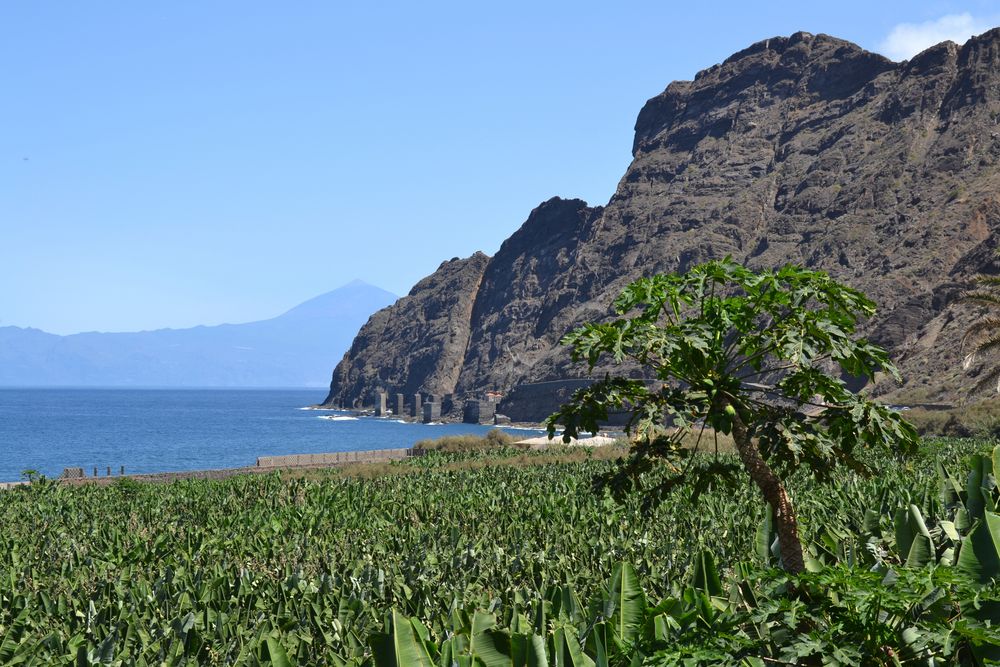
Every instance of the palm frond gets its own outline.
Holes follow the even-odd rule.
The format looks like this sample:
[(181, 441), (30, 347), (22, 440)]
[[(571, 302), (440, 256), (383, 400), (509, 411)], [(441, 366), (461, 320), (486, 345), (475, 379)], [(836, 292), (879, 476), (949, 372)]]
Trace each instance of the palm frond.
[(962, 364), (962, 368), (967, 371), (975, 361), (976, 353), (974, 351), (964, 356)]
[(994, 332), (1000, 331), (1000, 317), (996, 316), (989, 316), (969, 326), (962, 338), (962, 343), (963, 350), (968, 340), (978, 338), (985, 332), (987, 332), (987, 337), (993, 335)]
[[(1000, 276), (981, 275), (976, 278), (975, 287), (959, 297), (958, 302), (987, 308), (985, 315), (967, 328), (961, 340), (960, 351), (970, 350), (962, 360), (962, 369), (968, 371), (979, 357), (1000, 351)], [(983, 376), (976, 381), (972, 391), (979, 391), (989, 386), (1000, 392), (1000, 362), (994, 360)]]
[(973, 388), (974, 391), (980, 391), (988, 387), (997, 386), (998, 393), (1000, 393), (1000, 365), (992, 367), (982, 378), (977, 381)]
[(1000, 294), (996, 294), (981, 292), (973, 292), (962, 295), (956, 300), (963, 303), (972, 303), (987, 306), (1000, 306)]
[(1000, 333), (999, 333), (977, 343), (974, 349), (974, 353), (978, 353), (985, 354), (997, 349), (1000, 348)]
[(979, 292), (973, 292), (959, 297), (957, 300), (962, 303), (971, 303), (982, 306), (995, 307), (1000, 305), (1000, 295), (994, 294), (986, 294)]

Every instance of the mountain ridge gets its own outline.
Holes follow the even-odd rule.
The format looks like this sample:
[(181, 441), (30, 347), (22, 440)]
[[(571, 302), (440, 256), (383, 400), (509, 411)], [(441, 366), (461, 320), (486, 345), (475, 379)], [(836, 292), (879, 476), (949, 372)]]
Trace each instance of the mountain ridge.
[[(993, 29), (960, 46), (946, 41), (900, 64), (839, 38), (803, 33), (763, 40), (698, 73), (692, 81), (674, 81), (646, 103), (637, 116), (632, 161), (607, 205), (594, 208), (579, 200), (550, 199), (537, 207), (483, 267), (467, 318), (457, 311), (424, 313), (422, 282), (380, 316), (381, 329), (361, 329), (364, 347), (351, 350), (334, 372), (327, 404), (364, 404), (377, 389), (479, 397), (488, 391), (513, 396), (517, 386), (584, 377), (557, 341), (582, 322), (609, 317), (611, 302), (625, 284), (642, 275), (685, 270), (693, 264), (729, 255), (753, 268), (772, 268), (790, 262), (821, 270), (868, 293), (880, 308), (862, 332), (889, 349), (907, 379), (902, 387), (883, 381), (873, 390), (890, 400), (958, 401), (968, 380), (961, 368), (960, 333), (973, 315), (953, 302), (976, 273), (998, 271), (993, 254), (1000, 224), (1000, 29)], [(404, 353), (400, 339), (419, 340), (425, 330), (411, 323), (406, 332), (394, 323), (404, 309), (432, 329), (446, 315), (470, 333), (461, 363), (449, 360), (446, 376), (457, 380), (428, 385), (420, 368), (389, 372), (376, 361)], [(521, 408), (509, 403), (500, 407), (509, 415)], [(347, 384), (341, 369), (356, 370)]]
[(53, 334), (34, 328), (0, 327), (0, 386), (162, 386), (166, 387), (245, 386), (324, 386), (329, 361), (347, 349), (354, 334), (373, 312), (397, 299), (395, 295), (365, 282), (353, 282), (308, 300), (275, 317), (257, 321), (130, 332), (83, 332), (66, 335)]

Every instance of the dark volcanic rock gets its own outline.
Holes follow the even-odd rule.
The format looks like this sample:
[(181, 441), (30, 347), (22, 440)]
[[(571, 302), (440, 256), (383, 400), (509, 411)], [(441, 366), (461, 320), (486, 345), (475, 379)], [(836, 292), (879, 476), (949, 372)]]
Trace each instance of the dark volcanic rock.
[(352, 407), (370, 403), (372, 394), (378, 390), (402, 393), (411, 396), (418, 391), (440, 396), (454, 392), (470, 337), (470, 314), (489, 258), (481, 252), (463, 260), (456, 258), (442, 263), (435, 273), (416, 284), (409, 294), (391, 306), (375, 313), (362, 328), (348, 352), (336, 368), (326, 404)]
[[(579, 313), (566, 308), (572, 304), (587, 303), (590, 290), (601, 282), (598, 275), (581, 268), (577, 251), (583, 246), (581, 234), (602, 211), (588, 207), (584, 201), (554, 198), (537, 207), (518, 231), (505, 241), (486, 269), (472, 312), (472, 331), (457, 389), (462, 394), (482, 389), (503, 390), (521, 382), (545, 379), (550, 373), (546, 359), (570, 326), (579, 319)], [(607, 304), (602, 304), (592, 317), (605, 317), (608, 313)]]
[[(756, 269), (792, 262), (823, 270), (869, 294), (881, 308), (865, 332), (889, 349), (900, 364), (907, 384), (879, 387), (900, 400), (951, 400), (970, 382), (960, 369), (959, 338), (971, 314), (950, 304), (975, 273), (991, 269), (1000, 225), (1000, 30), (992, 30), (960, 46), (947, 42), (899, 64), (840, 39), (804, 33), (762, 41), (649, 100), (637, 118), (632, 163), (607, 206), (589, 209), (583, 201), (553, 199), (539, 206), (491, 260), (480, 256), (482, 280), (466, 280), (472, 291), (455, 300), (448, 320), (467, 335), (466, 347), (414, 362), (390, 358), (417, 346), (405, 322), (366, 327), (334, 375), (330, 400), (349, 402), (380, 382), (393, 391), (432, 390), (473, 396), (488, 390), (507, 392), (520, 384), (580, 377), (585, 369), (572, 363), (557, 342), (571, 327), (608, 316), (610, 303), (624, 285), (639, 276), (685, 269), (696, 263), (729, 255)], [(423, 300), (419, 284), (407, 299)], [(375, 357), (371, 349), (397, 351)]]

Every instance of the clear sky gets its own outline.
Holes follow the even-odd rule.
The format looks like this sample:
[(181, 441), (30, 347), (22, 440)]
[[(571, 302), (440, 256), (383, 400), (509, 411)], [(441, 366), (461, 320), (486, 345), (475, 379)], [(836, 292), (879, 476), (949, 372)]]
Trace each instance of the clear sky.
[(60, 2), (36, 0), (0, 4), (0, 325), (33, 326), (57, 333), (132, 330), (263, 319), (357, 277), (402, 295), (446, 259), (482, 250), (492, 254), (538, 203), (556, 194), (606, 204), (629, 162), (634, 119), (646, 99), (758, 40), (803, 30), (833, 34), (900, 60), (944, 38), (961, 40), (1000, 23), (1000, 0), (873, 2), (530, 2), (385, 3), (224, 1)]

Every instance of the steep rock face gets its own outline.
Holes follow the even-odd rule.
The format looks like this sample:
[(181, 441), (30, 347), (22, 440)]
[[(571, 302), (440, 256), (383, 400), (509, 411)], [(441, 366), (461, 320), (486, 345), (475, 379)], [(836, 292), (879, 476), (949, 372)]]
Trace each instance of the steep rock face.
[(489, 259), (483, 252), (466, 259), (455, 258), (442, 263), (435, 273), (416, 284), (409, 294), (392, 305), (375, 313), (361, 329), (350, 349), (336, 368), (326, 404), (350, 407), (369, 402), (373, 393), (378, 390), (412, 394), (420, 391), (440, 395), (454, 392), (469, 339), (472, 307)]
[[(582, 247), (580, 234), (601, 211), (588, 207), (584, 201), (554, 198), (537, 207), (518, 231), (505, 241), (486, 269), (471, 315), (472, 333), (457, 388), (460, 393), (486, 389), (504, 389), (522, 382), (544, 379), (550, 373), (543, 362), (570, 325), (579, 319), (579, 314), (567, 307), (574, 304), (588, 303), (587, 295), (599, 280), (599, 276), (578, 270), (578, 250)], [(603, 304), (592, 316), (600, 317), (607, 315), (607, 306)]]
[[(895, 63), (840, 39), (803, 33), (763, 41), (698, 74), (694, 81), (675, 82), (644, 106), (637, 119), (632, 162), (608, 205), (593, 210), (580, 201), (551, 200), (541, 205), (488, 263), (468, 315), (469, 339), (454, 386), (461, 392), (506, 391), (520, 384), (580, 376), (584, 369), (571, 363), (556, 341), (574, 325), (607, 316), (610, 302), (625, 284), (639, 276), (685, 269), (698, 262), (729, 255), (757, 269), (792, 262), (823, 270), (867, 293), (880, 305), (879, 317), (866, 325), (866, 333), (893, 352), (907, 381), (902, 390), (888, 383), (879, 389), (902, 400), (947, 400), (955, 397), (968, 382), (960, 367), (958, 338), (970, 314), (950, 305), (974, 273), (990, 269), (1000, 222), (1000, 30), (993, 30), (962, 45), (943, 43), (904, 63)], [(413, 373), (400, 383), (412, 388), (423, 381)], [(335, 374), (333, 391), (342, 391)]]

